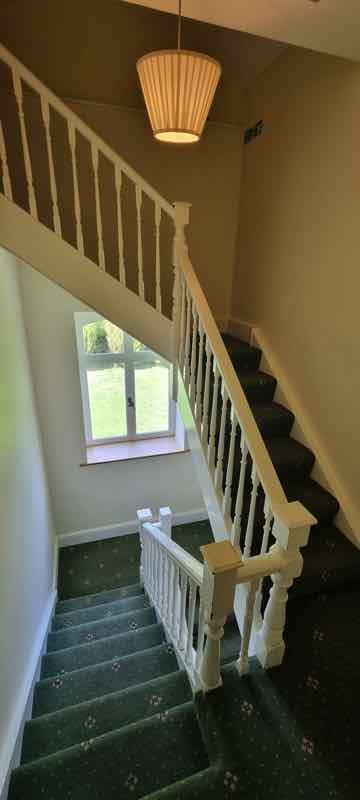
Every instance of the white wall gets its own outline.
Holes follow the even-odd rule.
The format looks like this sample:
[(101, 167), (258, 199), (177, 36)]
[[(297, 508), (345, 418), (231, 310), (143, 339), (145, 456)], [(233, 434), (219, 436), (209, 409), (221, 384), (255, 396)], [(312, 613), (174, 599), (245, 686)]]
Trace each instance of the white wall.
[(26, 700), (29, 672), (38, 636), (52, 598), (54, 557), (54, 537), (41, 440), (34, 399), (18, 284), (16, 259), (0, 247), (0, 311), (1, 325), (0, 348), (0, 794), (22, 711), (22, 703)]
[(20, 274), (30, 351), (53, 500), (56, 530), (59, 534), (131, 521), (136, 517), (136, 510), (140, 507), (170, 505), (175, 513), (203, 508), (203, 501), (197, 483), (190, 453), (185, 453), (90, 466), (79, 466), (84, 459), (84, 442), (82, 412), (74, 324), (74, 312), (90, 310), (86, 306), (34, 270), (24, 266)]

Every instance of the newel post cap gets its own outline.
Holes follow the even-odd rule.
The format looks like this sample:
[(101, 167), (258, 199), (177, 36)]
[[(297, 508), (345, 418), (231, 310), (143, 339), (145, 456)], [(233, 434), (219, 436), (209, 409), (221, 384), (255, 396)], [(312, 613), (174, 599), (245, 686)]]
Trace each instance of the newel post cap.
[(209, 570), (213, 575), (228, 572), (232, 572), (241, 566), (242, 562), (241, 556), (229, 540), (225, 540), (220, 542), (215, 542), (202, 546), (200, 549)]

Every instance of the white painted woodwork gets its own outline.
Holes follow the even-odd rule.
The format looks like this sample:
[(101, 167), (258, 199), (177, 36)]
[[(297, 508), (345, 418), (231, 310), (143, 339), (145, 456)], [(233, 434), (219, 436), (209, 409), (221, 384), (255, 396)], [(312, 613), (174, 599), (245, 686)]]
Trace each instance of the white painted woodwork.
[(94, 176), (95, 200), (97, 229), (98, 249), (98, 262), (101, 269), (105, 270), (105, 257), (103, 239), (103, 234), (102, 219), (100, 198), (99, 179), (99, 150), (93, 142), (91, 144), (91, 151)]
[(256, 465), (253, 465), (251, 477), (252, 485), (250, 506), (247, 525), (245, 540), (244, 554), (244, 558), (249, 558), (251, 554), (252, 542), (253, 542), (254, 528), (255, 513), (256, 507), (257, 495), (259, 487), (259, 480), (256, 469)]
[(205, 383), (204, 387), (203, 408), (203, 419), (201, 435), (202, 446), (205, 452), (207, 452), (209, 431), (209, 408), (210, 386), (211, 364), (211, 348), (208, 339), (206, 339), (205, 351), (206, 355)]
[(116, 162), (115, 169), (115, 184), (116, 194), (117, 216), (118, 247), (119, 271), (119, 279), (121, 284), (126, 285), (125, 259), (124, 254), (124, 240), (123, 231), (122, 208), (122, 201), (121, 197), (122, 189), (122, 173), (120, 165)]
[(23, 103), (23, 98), (22, 81), (20, 76), (14, 69), (12, 72), (14, 90), (17, 106), (24, 160), (24, 164), (27, 184), (28, 196), (30, 214), (36, 219), (38, 219), (37, 205), (33, 181), (33, 173), (27, 134)]
[(185, 337), (184, 360), (184, 381), (186, 389), (189, 395), (188, 386), (189, 388), (190, 368), (190, 335), (192, 312), (191, 303), (188, 290), (186, 288), (186, 330)]
[(214, 359), (213, 367), (214, 379), (213, 391), (212, 406), (210, 426), (208, 450), (208, 463), (210, 471), (213, 475), (215, 469), (216, 429), (218, 406), (218, 396), (220, 373), (217, 363)]
[(186, 292), (185, 283), (182, 274), (180, 274), (180, 325), (179, 348), (179, 357), (178, 361), (181, 374), (183, 375), (184, 363), (185, 346), (186, 326)]
[(189, 583), (190, 587), (189, 589), (188, 612), (188, 628), (187, 643), (185, 655), (185, 661), (188, 667), (193, 668), (193, 638), (195, 618), (196, 597), (197, 591), (197, 584), (191, 579), (189, 579)]
[(248, 449), (243, 432), (241, 435), (241, 454), (242, 452), (241, 461), (240, 474), (236, 500), (235, 511), (231, 535), (231, 539), (235, 547), (240, 545), (242, 513), (244, 496), (244, 486), (246, 471)]
[(249, 651), (249, 646), (254, 614), (255, 599), (258, 587), (259, 581), (256, 579), (250, 582), (247, 594), (245, 614), (244, 623), (242, 632), (241, 647), (240, 654), (237, 666), (241, 675), (246, 673), (248, 671)]
[(58, 201), (57, 189), (54, 164), (51, 133), (50, 122), (50, 108), (49, 103), (45, 95), (40, 95), (42, 117), (45, 131), (48, 159), (49, 167), (50, 185), (54, 231), (57, 235), (61, 236), (62, 235)]
[(160, 249), (160, 235), (161, 213), (161, 207), (158, 202), (155, 205), (155, 228), (156, 250), (155, 277), (156, 310), (161, 313), (162, 308), (161, 285), (161, 272)]
[(197, 355), (198, 333), (198, 318), (194, 304), (193, 303), (192, 310), (193, 319), (192, 330), (191, 362), (190, 365), (190, 402), (192, 409), (195, 415), (196, 386), (196, 377)]
[(2, 174), (2, 181), (4, 193), (5, 197), (12, 202), (13, 198), (12, 189), (9, 171), (7, 157), (6, 147), (2, 124), (0, 119), (0, 162)]
[(215, 474), (215, 488), (222, 493), (223, 489), (224, 456), (225, 435), (228, 401), (226, 389), (224, 382), (222, 382), (221, 389), (222, 405), (218, 449), (218, 456)]
[(203, 377), (203, 369), (204, 347), (204, 334), (200, 320), (199, 322), (198, 328), (199, 340), (198, 362), (197, 366), (196, 389), (196, 396), (195, 419), (199, 433), (200, 433), (201, 429), (202, 411), (202, 399)]
[(236, 438), (237, 422), (233, 406), (231, 409), (231, 429), (229, 451), (226, 475), (226, 482), (223, 503), (223, 510), (224, 516), (230, 516), (231, 509), (233, 476), (234, 466), (235, 442)]
[(143, 254), (142, 231), (141, 217), (142, 203), (142, 192), (141, 188), (137, 185), (135, 186), (136, 200), (137, 224), (137, 232), (138, 278), (138, 291), (140, 298), (144, 299), (145, 295), (144, 279), (143, 268)]
[(188, 578), (185, 570), (180, 568), (180, 611), (179, 632), (177, 641), (177, 645), (180, 651), (184, 651), (186, 644), (186, 632), (187, 628), (186, 619), (186, 603), (188, 583)]
[(74, 195), (74, 209), (76, 225), (76, 232), (77, 248), (82, 256), (84, 253), (84, 244), (82, 226), (80, 200), (78, 178), (76, 154), (76, 129), (71, 119), (68, 123), (68, 134), (71, 153), (72, 168)]

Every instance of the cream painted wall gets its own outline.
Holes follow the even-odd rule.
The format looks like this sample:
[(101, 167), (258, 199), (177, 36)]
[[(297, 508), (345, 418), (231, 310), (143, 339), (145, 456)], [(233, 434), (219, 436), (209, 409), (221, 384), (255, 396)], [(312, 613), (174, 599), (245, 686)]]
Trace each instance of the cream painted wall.
[(54, 536), (44, 460), (32, 384), (19, 292), (16, 259), (0, 247), (0, 311), (1, 321), (0, 354), (0, 591), (0, 795), (7, 768), (17, 724), (20, 720), (27, 692), (26, 687), (37, 638), (54, 589)]
[(137, 509), (150, 506), (155, 509), (163, 505), (170, 505), (174, 512), (184, 512), (205, 507), (198, 487), (190, 453), (185, 453), (108, 464), (79, 467), (84, 457), (83, 423), (74, 324), (74, 311), (88, 311), (87, 307), (31, 268), (24, 265), (21, 271), (21, 283), (30, 351), (53, 500), (56, 530), (59, 534), (135, 520)]
[(188, 234), (192, 261), (213, 312), (217, 318), (227, 317), (230, 311), (232, 278), (235, 253), (242, 153), (242, 128), (213, 123), (207, 125), (201, 141), (193, 146), (176, 148), (158, 143), (153, 139), (147, 118), (142, 112), (121, 107), (76, 101), (66, 101), (73, 110), (100, 135), (152, 185), (171, 202), (180, 200), (192, 203), (191, 218)]
[(264, 134), (245, 147), (239, 221), (239, 244), (234, 278), (233, 315), (258, 323), (276, 354), (284, 371), (318, 438), (318, 445), (332, 466), (338, 486), (360, 520), (359, 477), (360, 432), (359, 411), (360, 384), (359, 325), (360, 272), (359, 267), (360, 173), (360, 67), (338, 59), (306, 51), (292, 49), (285, 52), (255, 83), (247, 97), (247, 123), (264, 120)]

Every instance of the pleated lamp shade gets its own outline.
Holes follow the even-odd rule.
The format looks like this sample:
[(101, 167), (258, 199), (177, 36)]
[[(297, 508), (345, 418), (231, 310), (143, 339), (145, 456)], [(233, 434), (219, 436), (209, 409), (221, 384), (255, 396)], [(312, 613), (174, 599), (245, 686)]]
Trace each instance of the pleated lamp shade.
[(164, 50), (150, 53), (140, 58), (137, 63), (137, 69), (148, 114), (155, 138), (161, 141), (176, 143), (188, 143), (198, 141), (201, 135), (211, 106), (221, 73), (221, 65), (215, 60), (201, 53), (179, 50)]

